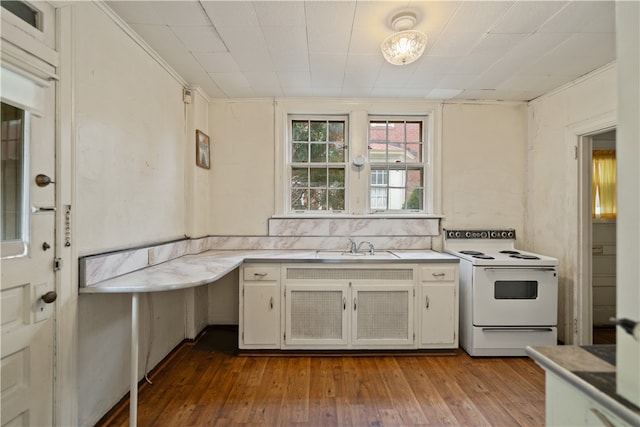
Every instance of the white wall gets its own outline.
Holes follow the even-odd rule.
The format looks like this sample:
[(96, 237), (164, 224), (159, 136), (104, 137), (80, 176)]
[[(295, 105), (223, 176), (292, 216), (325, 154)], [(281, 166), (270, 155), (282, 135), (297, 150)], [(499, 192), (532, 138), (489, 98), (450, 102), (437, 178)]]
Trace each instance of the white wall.
[[(72, 49), (74, 69), (73, 92), (74, 123), (75, 191), (74, 241), (79, 256), (126, 248), (183, 237), (186, 233), (185, 178), (193, 179), (194, 186), (200, 186), (197, 170), (187, 175), (185, 155), (194, 151), (195, 138), (186, 138), (185, 106), (182, 101), (182, 85), (109, 18), (102, 5), (91, 2), (79, 2), (73, 5), (72, 23), (73, 45), (63, 47)], [(92, 425), (128, 391), (130, 327), (130, 304), (128, 295), (82, 295), (78, 299), (78, 425)], [(140, 365), (141, 376), (150, 347), (149, 369), (185, 338), (185, 293), (167, 292), (147, 296), (141, 300)], [(201, 232), (203, 219), (191, 221), (194, 232)], [(206, 119), (194, 117), (193, 126), (206, 126)]]
[(524, 241), (524, 221), (527, 120), (525, 103), (461, 103), (444, 104), (443, 114), (442, 137), (443, 186), (442, 193), (444, 218), (443, 228), (515, 228), (519, 247), (526, 249)]
[(242, 235), (246, 236), (267, 234), (267, 220), (274, 212), (274, 109), (272, 100), (248, 100), (246, 101), (216, 101), (211, 103), (209, 118), (210, 122), (212, 166), (210, 193), (212, 195), (209, 231), (210, 235)]
[(556, 257), (559, 261), (559, 339), (567, 343), (573, 343), (573, 332), (571, 326), (576, 315), (573, 308), (573, 297), (578, 259), (578, 163), (575, 150), (580, 132), (595, 132), (598, 128), (615, 120), (616, 102), (616, 71), (614, 66), (607, 66), (576, 82), (541, 97), (531, 102), (529, 108), (529, 131), (526, 202), (526, 241), (530, 250)]

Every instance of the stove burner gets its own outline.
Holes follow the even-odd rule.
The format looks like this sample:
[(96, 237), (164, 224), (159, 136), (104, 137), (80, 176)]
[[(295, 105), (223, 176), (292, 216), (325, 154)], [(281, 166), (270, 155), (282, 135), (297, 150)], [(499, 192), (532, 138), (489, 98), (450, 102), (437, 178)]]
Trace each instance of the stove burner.
[(462, 250), (464, 251), (460, 251), (460, 253), (468, 255), (476, 256), (480, 255), (484, 255), (484, 253), (476, 251), (468, 250)]
[(493, 257), (488, 255), (482, 254), (478, 254), (480, 255), (472, 255), (473, 258), (482, 259), (496, 259)]
[(536, 260), (541, 258), (538, 257), (533, 255), (529, 255), (521, 254), (517, 253), (519, 254), (514, 254), (510, 255), (510, 257), (519, 259), (532, 260)]
[(503, 250), (499, 253), (506, 254), (516, 255), (520, 254), (520, 252), (513, 250)]

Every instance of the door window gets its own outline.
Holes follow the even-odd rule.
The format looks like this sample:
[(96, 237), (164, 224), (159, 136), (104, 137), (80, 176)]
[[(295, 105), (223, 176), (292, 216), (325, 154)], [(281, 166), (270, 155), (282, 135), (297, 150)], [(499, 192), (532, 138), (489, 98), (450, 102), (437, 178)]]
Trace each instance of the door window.
[(1, 164), (0, 229), (0, 235), (2, 242), (2, 258), (17, 256), (26, 254), (28, 234), (28, 187), (26, 178), (28, 171), (27, 155), (28, 131), (28, 113), (21, 109), (2, 102), (1, 107)]

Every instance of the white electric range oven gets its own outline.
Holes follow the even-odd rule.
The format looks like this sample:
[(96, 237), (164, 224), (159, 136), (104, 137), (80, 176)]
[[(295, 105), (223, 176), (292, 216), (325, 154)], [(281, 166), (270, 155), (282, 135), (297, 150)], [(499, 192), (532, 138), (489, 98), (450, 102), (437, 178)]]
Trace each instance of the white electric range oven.
[(498, 230), (445, 230), (444, 250), (460, 258), (460, 346), (472, 356), (525, 356), (525, 346), (557, 345), (557, 308), (558, 292), (557, 259), (542, 255), (515, 249), (515, 229)]

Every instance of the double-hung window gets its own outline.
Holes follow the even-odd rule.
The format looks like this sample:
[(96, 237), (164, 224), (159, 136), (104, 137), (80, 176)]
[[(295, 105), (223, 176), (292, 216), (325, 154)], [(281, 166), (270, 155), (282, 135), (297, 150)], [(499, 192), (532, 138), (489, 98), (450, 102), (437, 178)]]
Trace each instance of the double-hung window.
[(371, 116), (369, 120), (368, 137), (368, 157), (370, 165), (370, 211), (374, 212), (379, 211), (389, 212), (398, 211), (422, 211), (424, 207), (424, 120), (414, 117), (390, 118)]
[(346, 199), (347, 117), (321, 117), (309, 118), (292, 116), (289, 123), (291, 140), (290, 141), (290, 211), (295, 212), (303, 212), (324, 211), (341, 212), (345, 210)]

